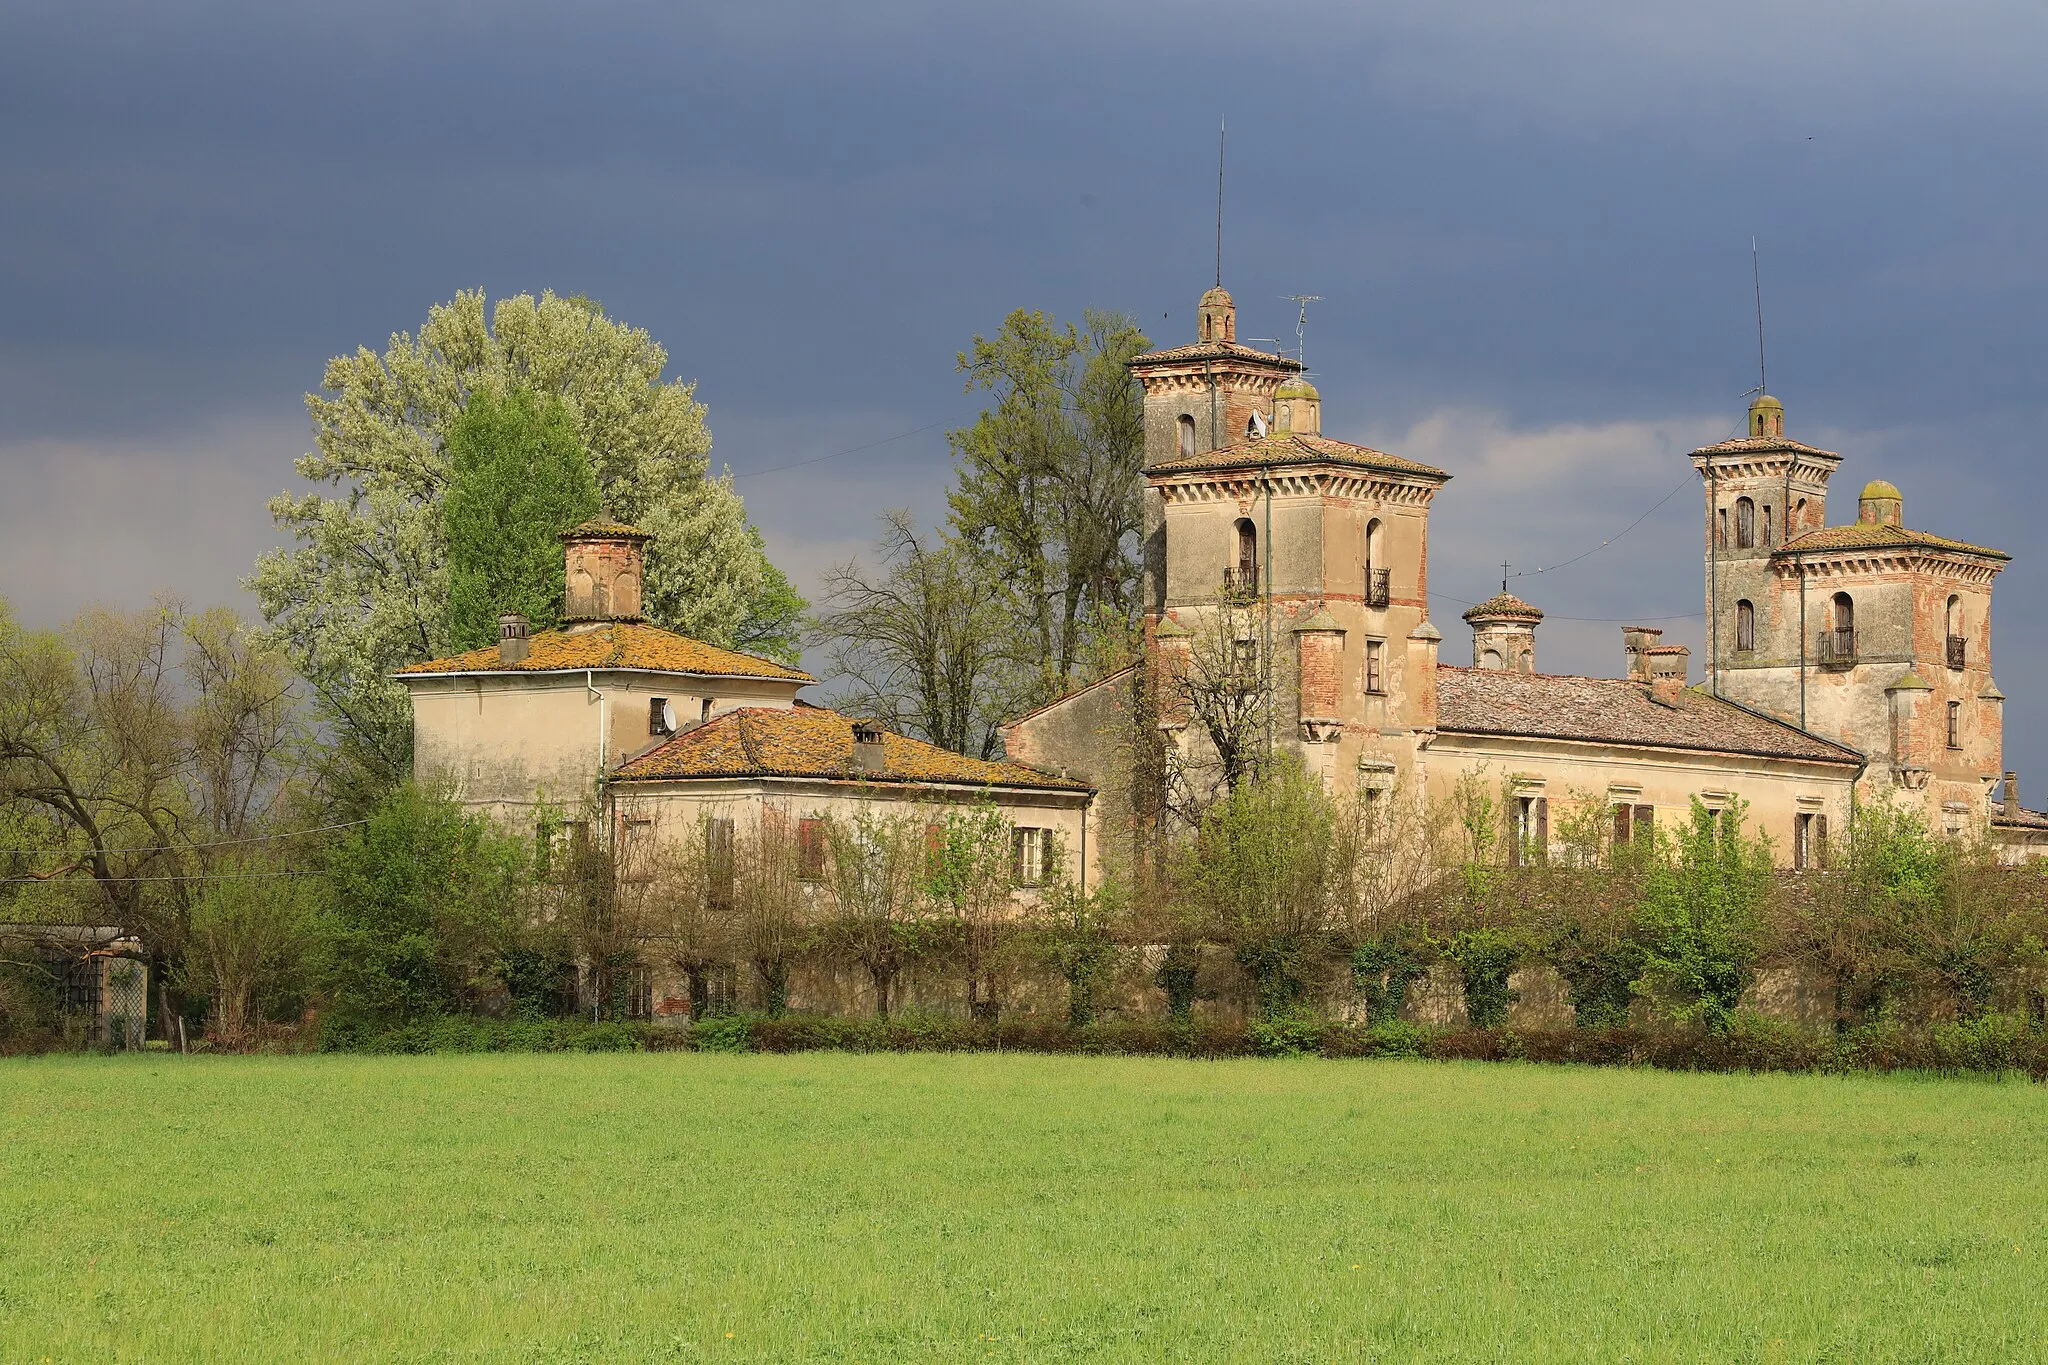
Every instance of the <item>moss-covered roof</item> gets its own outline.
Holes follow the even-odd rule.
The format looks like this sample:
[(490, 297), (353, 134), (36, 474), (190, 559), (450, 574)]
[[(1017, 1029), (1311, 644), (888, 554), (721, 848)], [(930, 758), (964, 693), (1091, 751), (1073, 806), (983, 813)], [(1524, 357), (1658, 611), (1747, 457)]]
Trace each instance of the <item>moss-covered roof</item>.
[(1302, 367), (1299, 361), (1233, 342), (1212, 341), (1195, 343), (1144, 353), (1132, 358), (1129, 364), (1133, 367), (1210, 360), (1228, 360), (1254, 362), (1264, 367), (1299, 372)]
[(1841, 459), (1839, 453), (1808, 445), (1780, 436), (1750, 436), (1734, 438), (1695, 449), (1691, 455), (1708, 457), (1736, 454), (1788, 452), (1836, 461)]
[(1492, 618), (1501, 618), (1538, 623), (1543, 619), (1544, 612), (1509, 592), (1503, 591), (1490, 598), (1467, 609), (1461, 616), (1469, 623)]
[(1774, 554), (1791, 556), (1841, 551), (1885, 549), (1917, 549), (2009, 560), (2010, 556), (2004, 552), (1904, 527), (1859, 522), (1808, 532), (1784, 544)]
[(1248, 439), (1217, 450), (1159, 463), (1148, 470), (1148, 475), (1323, 463), (1329, 463), (1401, 474), (1411, 474), (1442, 481), (1451, 478), (1444, 470), (1374, 449), (1319, 436), (1279, 432)]
[(561, 539), (565, 541), (626, 539), (644, 542), (652, 538), (649, 534), (624, 523), (601, 518), (584, 522), (562, 534)]
[(535, 673), (589, 670), (620, 670), (779, 680), (802, 684), (816, 681), (806, 673), (771, 660), (721, 648), (646, 624), (615, 622), (587, 629), (543, 631), (530, 637), (527, 656), (517, 663), (503, 663), (498, 645), (486, 646), (457, 655), (414, 664), (397, 670), (397, 676), (475, 673)]
[(939, 783), (980, 787), (1041, 789), (1083, 793), (1093, 790), (1084, 783), (1053, 775), (1017, 762), (976, 760), (909, 737), (884, 732), (881, 771), (857, 768), (853, 753), (853, 719), (831, 710), (808, 707), (735, 709), (679, 735), (619, 768), (613, 777), (621, 781), (667, 781), (703, 778), (790, 777), (885, 783)]

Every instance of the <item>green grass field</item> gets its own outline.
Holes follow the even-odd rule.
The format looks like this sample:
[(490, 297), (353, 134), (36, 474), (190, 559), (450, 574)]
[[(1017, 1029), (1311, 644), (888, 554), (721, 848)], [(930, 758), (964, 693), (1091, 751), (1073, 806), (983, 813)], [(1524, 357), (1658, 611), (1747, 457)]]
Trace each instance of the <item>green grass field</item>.
[(1727, 1076), (1410, 1062), (1190, 1061), (954, 1055), (651, 1055), (296, 1059), (58, 1058), (0, 1063), (0, 1360), (770, 1360), (775, 1361), (2004, 1360), (2048, 1357), (2048, 1089), (2022, 1082)]

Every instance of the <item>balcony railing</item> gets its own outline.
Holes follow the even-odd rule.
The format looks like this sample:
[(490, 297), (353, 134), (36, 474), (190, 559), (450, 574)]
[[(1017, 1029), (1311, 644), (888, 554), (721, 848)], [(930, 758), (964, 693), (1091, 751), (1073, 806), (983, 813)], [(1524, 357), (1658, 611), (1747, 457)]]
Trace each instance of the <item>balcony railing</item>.
[(1368, 608), (1383, 609), (1389, 606), (1391, 570), (1386, 568), (1368, 569), (1366, 585), (1365, 604)]
[(1857, 640), (1855, 630), (1847, 628), (1826, 629), (1820, 633), (1817, 654), (1817, 663), (1823, 667), (1847, 667), (1857, 663)]
[(1951, 670), (1963, 670), (1966, 665), (1967, 652), (1965, 636), (1948, 635), (1946, 639), (1946, 667)]
[(1223, 570), (1222, 587), (1224, 595), (1229, 596), (1243, 597), (1256, 595), (1260, 588), (1258, 569), (1254, 567)]

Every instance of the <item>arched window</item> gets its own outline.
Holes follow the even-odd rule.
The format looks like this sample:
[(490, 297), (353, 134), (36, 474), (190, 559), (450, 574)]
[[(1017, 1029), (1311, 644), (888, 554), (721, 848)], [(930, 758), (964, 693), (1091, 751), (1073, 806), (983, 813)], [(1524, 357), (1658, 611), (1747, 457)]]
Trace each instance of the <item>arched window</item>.
[(1762, 507), (1761, 545), (1767, 548), (1771, 545), (1773, 537), (1773, 519), (1772, 508), (1768, 503)]
[(1755, 504), (1747, 497), (1737, 499), (1735, 506), (1736, 534), (1736, 548), (1741, 549), (1753, 548), (1755, 543)]
[(1257, 553), (1257, 533), (1253, 522), (1247, 518), (1241, 518), (1236, 523), (1236, 575), (1238, 587), (1250, 588), (1256, 585), (1258, 568)]
[(1480, 665), (1481, 669), (1500, 670), (1504, 668), (1504, 662), (1502, 656), (1496, 649), (1486, 649), (1481, 656)]
[(1725, 548), (1728, 543), (1728, 513), (1726, 508), (1719, 508), (1717, 512), (1718, 522), (1716, 540), (1716, 545)]
[(1962, 670), (1966, 663), (1966, 649), (1963, 608), (1960, 596), (1952, 595), (1947, 600), (1945, 615), (1946, 631), (1945, 650), (1947, 667), (1952, 670)]
[(1766, 434), (1766, 417), (1762, 411), (1758, 411), (1755, 416), (1755, 435), (1762, 436)]
[(1521, 652), (1519, 658), (1519, 665), (1520, 671), (1526, 674), (1533, 674), (1533, 651), (1525, 648)]
[(1196, 427), (1193, 415), (1183, 414), (1178, 419), (1178, 453), (1182, 458), (1191, 457), (1196, 453)]
[(1832, 597), (1830, 605), (1831, 626), (1823, 640), (1823, 659), (1852, 664), (1856, 656), (1856, 644), (1853, 601), (1847, 593), (1837, 593)]
[(1802, 499), (1796, 503), (1792, 513), (1788, 518), (1786, 529), (1787, 539), (1802, 532), (1805, 526), (1806, 500)]
[(1373, 608), (1385, 608), (1390, 602), (1390, 571), (1384, 562), (1382, 522), (1377, 518), (1369, 519), (1365, 532), (1363, 563), (1364, 573), (1363, 582), (1366, 605)]
[(1755, 624), (1753, 604), (1747, 600), (1739, 600), (1736, 605), (1736, 631), (1735, 648), (1739, 651), (1750, 651), (1754, 649)]

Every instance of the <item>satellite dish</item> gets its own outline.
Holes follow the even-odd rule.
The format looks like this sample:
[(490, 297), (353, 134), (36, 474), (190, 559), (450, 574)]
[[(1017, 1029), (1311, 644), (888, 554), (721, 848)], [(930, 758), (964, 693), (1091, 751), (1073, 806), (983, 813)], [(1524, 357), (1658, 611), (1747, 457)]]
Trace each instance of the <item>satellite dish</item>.
[(672, 702), (664, 700), (663, 705), (662, 719), (666, 733), (675, 734), (678, 729), (678, 720), (676, 710)]

